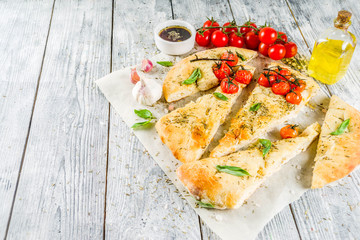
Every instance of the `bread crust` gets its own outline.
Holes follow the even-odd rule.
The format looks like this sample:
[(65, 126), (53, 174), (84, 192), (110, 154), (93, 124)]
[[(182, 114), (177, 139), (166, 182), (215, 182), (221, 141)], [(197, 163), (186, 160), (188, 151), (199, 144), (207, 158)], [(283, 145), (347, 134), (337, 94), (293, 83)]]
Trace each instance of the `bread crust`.
[[(302, 92), (302, 101), (298, 106), (287, 102), (284, 96), (274, 94), (270, 88), (267, 88), (257, 84), (246, 103), (238, 112), (231, 122), (230, 128), (223, 138), (219, 140), (219, 145), (212, 150), (211, 155), (213, 157), (218, 157), (227, 155), (244, 147), (266, 132), (270, 131), (275, 127), (298, 113), (319, 89), (319, 87), (312, 78), (307, 77), (296, 71), (291, 69), (287, 66), (276, 63), (271, 63), (268, 67), (273, 67), (280, 66), (288, 69), (295, 75), (305, 81), (307, 85), (305, 91)], [(261, 106), (258, 111), (249, 111), (250, 107), (256, 103), (261, 103)]]
[[(244, 61), (239, 60), (239, 64), (244, 64), (257, 56), (257, 52), (250, 50), (241, 48), (231, 47), (224, 47), (222, 48), (216, 48), (198, 52), (183, 59), (172, 67), (172, 68), (165, 77), (163, 85), (163, 93), (165, 98), (167, 102), (171, 102), (179, 100), (200, 91), (204, 91), (210, 89), (219, 85), (219, 81), (214, 74), (212, 68), (215, 62), (216, 61), (202, 61), (190, 62), (190, 60), (197, 58), (195, 57), (202, 58), (219, 58), (224, 52), (228, 51), (237, 52), (243, 55), (247, 59)], [(200, 68), (202, 76), (195, 84), (186, 85), (181, 83), (188, 78), (196, 68)]]
[[(315, 160), (315, 165), (313, 173), (312, 188), (320, 188), (328, 184), (344, 177), (353, 171), (360, 163), (360, 112), (346, 103), (338, 97), (334, 95), (331, 98), (328, 110), (322, 127)], [(340, 135), (331, 135), (330, 133), (336, 130), (343, 121), (350, 118), (350, 122), (346, 131), (346, 132)]]
[[(247, 150), (241, 151), (222, 157), (212, 157), (184, 164), (177, 169), (177, 175), (181, 181), (188, 190), (196, 199), (205, 203), (210, 203), (216, 208), (222, 209), (229, 208), (236, 208), (242, 205), (247, 198), (253, 193), (266, 178), (281, 168), (281, 166), (299, 153), (306, 150), (319, 134), (320, 130), (320, 126), (317, 122), (308, 127), (305, 131), (296, 138), (279, 140), (273, 143), (273, 146), (268, 154), (264, 158), (262, 154), (262, 150), (259, 144)], [(248, 172), (252, 176), (244, 176), (240, 177), (222, 172), (216, 171), (216, 165), (223, 165), (240, 167)]]

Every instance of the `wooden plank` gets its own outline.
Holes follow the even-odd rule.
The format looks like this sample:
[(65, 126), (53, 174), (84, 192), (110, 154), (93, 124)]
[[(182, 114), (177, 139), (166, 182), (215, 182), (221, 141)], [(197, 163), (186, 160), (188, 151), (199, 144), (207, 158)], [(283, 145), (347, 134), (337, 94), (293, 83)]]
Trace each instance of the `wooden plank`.
[[(144, 238), (155, 239), (200, 239), (200, 229), (197, 215), (186, 202), (168, 178), (156, 163), (147, 153), (142, 145), (112, 108), (111, 107), (109, 153), (107, 190), (106, 219), (106, 239), (140, 239)], [(137, 1), (115, 1), (114, 15), (113, 64), (113, 70), (140, 63), (143, 57), (152, 57), (156, 52), (153, 37), (153, 29), (157, 23), (171, 19), (172, 15), (170, 2), (165, 0)]]
[(107, 137), (108, 105), (106, 100), (100, 93), (93, 82), (100, 77), (108, 73), (110, 68), (111, 36), (111, 23), (112, 1), (73, 1), (57, 0), (55, 6), (50, 33), (30, 133), (21, 176), (8, 234), (8, 239), (100, 239), (103, 235), (104, 199), (107, 150)]
[(0, 51), (1, 55), (0, 66), (0, 131), (1, 135), (0, 140), (0, 157), (1, 161), (0, 170), (0, 237), (2, 240), (5, 235), (7, 224), (9, 218), (23, 153), (26, 141), (39, 75), (41, 70), (42, 62), (51, 16), (53, 1), (38, 1), (34, 2), (26, 1), (17, 2), (13, 1), (2, 1), (0, 4), (0, 30), (1, 34), (0, 41)]
[[(360, 219), (360, 171), (357, 170), (339, 182), (341, 184), (334, 187), (326, 187), (322, 189), (309, 191), (298, 201), (292, 204), (294, 210), (295, 216), (302, 238), (317, 239), (357, 239), (360, 235), (359, 223)], [(310, 48), (312, 48), (316, 39), (320, 33), (333, 25), (333, 21), (336, 17), (339, 10), (346, 9), (353, 12), (352, 25), (350, 29), (356, 36), (360, 36), (360, 21), (356, 14), (360, 11), (360, 7), (357, 1), (337, 1), (333, 0), (318, 4), (306, 1), (294, 1), (290, 0), (289, 5)], [(347, 74), (341, 81), (328, 87), (331, 93), (339, 96), (360, 110), (359, 96), (360, 86), (359, 77), (360, 61), (359, 48), (357, 48), (354, 54)]]

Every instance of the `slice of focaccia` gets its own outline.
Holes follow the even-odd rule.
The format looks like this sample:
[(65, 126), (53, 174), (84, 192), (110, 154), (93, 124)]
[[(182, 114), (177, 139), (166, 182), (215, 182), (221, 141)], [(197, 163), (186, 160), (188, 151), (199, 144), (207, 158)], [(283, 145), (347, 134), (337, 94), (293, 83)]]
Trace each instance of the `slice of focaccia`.
[[(279, 170), (281, 166), (299, 153), (306, 150), (308, 147), (318, 135), (320, 131), (320, 126), (317, 122), (308, 127), (305, 131), (296, 138), (284, 139), (273, 142), (269, 152), (263, 157), (263, 149), (259, 143), (248, 150), (240, 151), (231, 154), (227, 156), (215, 158), (208, 158), (197, 161), (184, 164), (177, 169), (177, 174), (182, 183), (195, 198), (208, 206), (221, 209), (230, 208), (236, 208), (242, 205), (247, 198), (253, 193), (266, 178)], [(246, 171), (251, 175), (238, 176), (218, 170), (219, 165), (222, 169), (227, 168), (236, 167)]]
[[(223, 48), (216, 48), (198, 52), (190, 56), (185, 58), (176, 64), (172, 68), (168, 73), (164, 80), (163, 86), (163, 90), (164, 96), (167, 102), (171, 102), (176, 101), (191, 95), (200, 91), (208, 90), (220, 84), (217, 78), (214, 74), (212, 68), (216, 60), (196, 61), (190, 61), (199, 58), (219, 59), (224, 52), (229, 51), (236, 53), (241, 54), (244, 60), (239, 59), (239, 64), (244, 64), (252, 59), (257, 56), (257, 52), (250, 50), (241, 48), (231, 47), (225, 47)], [(202, 77), (195, 83), (189, 85), (181, 84), (184, 80), (188, 79), (193, 72), (196, 68), (199, 68), (201, 72)]]
[[(164, 116), (156, 123), (156, 129), (161, 139), (169, 148), (177, 159), (183, 162), (188, 162), (200, 159), (216, 133), (216, 132), (220, 125), (224, 122), (232, 107), (242, 90), (247, 85), (239, 84), (239, 91), (234, 94), (226, 94), (221, 91), (221, 87), (217, 88), (214, 93), (205, 95), (197, 99), (196, 102), (191, 102), (181, 108), (179, 108)], [(213, 94), (220, 93), (229, 99), (225, 101), (220, 99)], [(253, 66), (243, 66), (253, 74), (255, 70)]]
[[(336, 96), (332, 96), (330, 102), (329, 108), (326, 114), (324, 122), (321, 129), (321, 132), (317, 149), (317, 154), (315, 158), (315, 165), (313, 173), (312, 188), (320, 188), (327, 184), (342, 178), (349, 174), (354, 168), (360, 164), (360, 112)], [(340, 135), (333, 135), (343, 122), (348, 119), (350, 119), (347, 128), (344, 124), (343, 132), (336, 132)]]
[[(286, 101), (285, 97), (281, 95), (277, 95), (273, 93), (271, 87), (267, 88), (257, 84), (246, 103), (238, 112), (235, 117), (231, 120), (231, 124), (229, 130), (219, 142), (219, 145), (212, 150), (211, 155), (213, 157), (223, 156), (236, 151), (249, 144), (262, 135), (278, 125), (291, 118), (299, 112), (316, 92), (318, 91), (319, 87), (314, 80), (301, 74), (300, 73), (285, 66), (273, 62), (268, 68), (273, 68), (278, 66), (289, 69), (292, 74), (306, 82), (306, 89), (301, 93), (302, 97), (301, 103), (297, 106)], [(250, 111), (250, 108), (255, 104), (260, 104), (260, 108), (256, 111)]]

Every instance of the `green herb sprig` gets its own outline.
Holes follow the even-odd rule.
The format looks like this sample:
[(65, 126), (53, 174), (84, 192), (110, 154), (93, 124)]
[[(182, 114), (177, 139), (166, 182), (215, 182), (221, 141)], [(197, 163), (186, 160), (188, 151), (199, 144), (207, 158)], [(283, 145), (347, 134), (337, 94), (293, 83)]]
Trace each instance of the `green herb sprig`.
[(224, 101), (228, 101), (228, 96), (227, 98), (224, 94), (217, 92), (213, 92), (213, 95), (217, 98)]
[(201, 207), (204, 208), (212, 208), (210, 209), (215, 208), (213, 207), (215, 206), (210, 203), (205, 203), (201, 201), (196, 201), (196, 204)]
[(182, 84), (189, 85), (194, 83), (199, 79), (202, 77), (201, 72), (199, 68), (196, 68), (193, 72), (189, 78), (182, 82)]
[(149, 124), (150, 124), (152, 119), (156, 119), (149, 110), (145, 109), (136, 110), (135, 108), (134, 112), (136, 115), (147, 120), (148, 121), (140, 122), (133, 124), (131, 128), (137, 128), (145, 126)]
[(252, 111), (256, 112), (257, 111), (258, 111), (261, 106), (261, 103), (256, 103), (252, 105), (249, 110)]
[(264, 158), (266, 154), (270, 151), (272, 144), (270, 140), (266, 139), (259, 139), (260, 144), (263, 146), (263, 151), (262, 149), (263, 156)]
[(173, 63), (170, 61), (157, 61), (157, 65), (158, 64), (162, 66), (169, 67), (173, 66)]
[(243, 61), (247, 60), (246, 59), (243, 55), (237, 52), (236, 53), (236, 54), (238, 57), (239, 58)]
[(329, 133), (332, 135), (340, 135), (344, 133), (350, 122), (350, 118), (345, 120), (344, 120), (337, 129), (338, 130), (334, 130), (336, 131)]
[(223, 165), (225, 166), (217, 165), (216, 164), (216, 169), (220, 172), (224, 172), (232, 175), (241, 177), (242, 176), (250, 176), (250, 174), (245, 170), (239, 167), (233, 166), (229, 166)]

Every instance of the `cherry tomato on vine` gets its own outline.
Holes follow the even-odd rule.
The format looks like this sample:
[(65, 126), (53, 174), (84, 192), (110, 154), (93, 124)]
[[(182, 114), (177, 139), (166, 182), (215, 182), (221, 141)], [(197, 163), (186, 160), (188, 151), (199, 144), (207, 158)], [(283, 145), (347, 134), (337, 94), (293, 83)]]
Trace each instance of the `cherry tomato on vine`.
[(283, 69), (275, 69), (275, 70), (278, 74), (278, 79), (283, 80), (288, 80), (288, 82), (291, 78), (292, 77), (291, 74), (290, 70), (283, 68), (285, 69), (281, 68)]
[(227, 34), (232, 33), (232, 32), (237, 33), (238, 31), (237, 26), (236, 28), (236, 23), (233, 21), (231, 22), (227, 22), (222, 26), (235, 26), (234, 28), (224, 28), (224, 32)]
[(279, 31), (278, 34), (277, 41), (276, 39), (275, 44), (279, 44), (277, 43), (283, 44), (287, 43), (288, 39), (287, 35), (283, 32)]
[(274, 94), (281, 95), (285, 95), (290, 92), (290, 86), (289, 82), (285, 81), (276, 81), (271, 87)]
[[(210, 19), (208, 19), (203, 25), (203, 27), (216, 27), (221, 26), (212, 18)], [(210, 33), (214, 33), (213, 32), (220, 29), (220, 27), (218, 28), (211, 28), (209, 29)]]
[(260, 41), (266, 44), (271, 44), (275, 42), (278, 34), (276, 30), (270, 27), (265, 27), (261, 29), (259, 33), (259, 37)]
[(289, 92), (286, 96), (286, 101), (293, 104), (299, 105), (302, 99), (302, 97), (301, 93), (295, 92)]
[(260, 41), (258, 35), (257, 36), (255, 32), (247, 32), (245, 36), (245, 40), (247, 48), (254, 50), (256, 50), (258, 48)]
[(214, 46), (218, 47), (222, 47), (226, 46), (228, 42), (228, 38), (227, 34), (226, 34), (220, 30), (217, 30), (213, 32), (211, 36), (211, 41), (214, 45)]
[(258, 50), (262, 55), (267, 56), (268, 56), (268, 51), (269, 45), (266, 44), (262, 42), (261, 41), (258, 47)]
[(226, 78), (231, 74), (231, 70), (229, 66), (224, 62), (220, 63), (217, 63), (213, 68), (213, 72), (214, 74), (218, 79), (220, 81), (225, 78)]
[(231, 66), (235, 66), (238, 62), (238, 56), (232, 52), (231, 51), (227, 51), (223, 53), (220, 58), (226, 60), (233, 60), (231, 61), (222, 61), (225, 62), (229, 65)]
[(258, 81), (259, 85), (266, 87), (270, 87), (274, 84), (277, 79), (277, 77), (276, 73), (271, 72), (267, 71), (268, 72), (264, 72), (259, 76)]
[(285, 58), (289, 58), (294, 57), (297, 53), (297, 46), (296, 44), (292, 42), (289, 42), (284, 45), (286, 50)]
[[(241, 27), (240, 29), (240, 33), (245, 33), (245, 34), (249, 32), (255, 31), (254, 27), (255, 28), (257, 28), (256, 24), (252, 22), (248, 21), (245, 24), (244, 22), (244, 27)], [(247, 27), (245, 26), (250, 26), (254, 28)]]
[(246, 70), (239, 70), (235, 73), (234, 77), (237, 82), (242, 84), (246, 84), (246, 85), (250, 83), (252, 78), (252, 73), (250, 71)]
[(222, 92), (230, 94), (237, 93), (239, 91), (239, 87), (238, 84), (233, 78), (229, 77), (222, 80), (220, 85), (221, 87)]
[(281, 128), (280, 133), (281, 137), (284, 139), (297, 137), (299, 133), (299, 129), (298, 129), (297, 125), (288, 125)]
[(195, 40), (199, 46), (201, 46), (205, 47), (209, 45), (210, 43), (211, 32), (208, 30), (200, 29), (202, 30), (198, 30), (196, 34)]
[(291, 84), (291, 90), (295, 92), (300, 93), (304, 91), (306, 87), (306, 82), (302, 80), (296, 80), (292, 83)]
[(243, 36), (239, 35), (236, 33), (230, 33), (229, 38), (229, 46), (233, 46), (235, 47), (242, 48), (244, 46), (245, 42), (245, 38)]
[(276, 44), (268, 48), (268, 55), (271, 59), (275, 60), (279, 60), (283, 58), (284, 57), (286, 53), (286, 49), (285, 49), (284, 45), (280, 44)]

